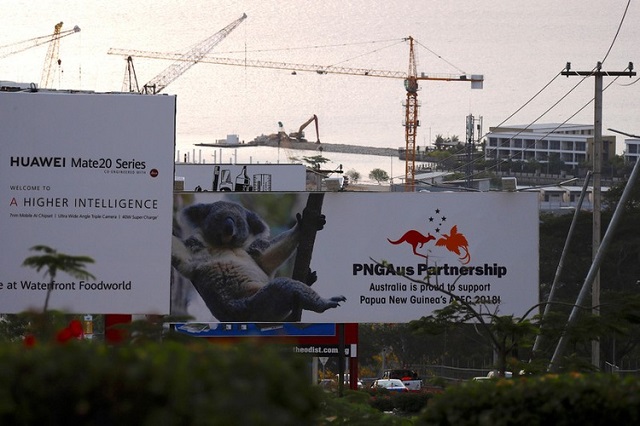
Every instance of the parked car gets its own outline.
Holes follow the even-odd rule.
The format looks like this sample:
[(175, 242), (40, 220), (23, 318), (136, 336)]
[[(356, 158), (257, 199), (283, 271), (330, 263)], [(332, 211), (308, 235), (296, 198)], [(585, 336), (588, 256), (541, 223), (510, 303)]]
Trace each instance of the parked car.
[[(474, 377), (470, 380), (475, 381), (483, 381), (487, 380), (498, 379), (499, 378), (499, 374), (496, 370), (492, 370), (485, 376)], [(507, 371), (505, 374), (504, 378), (512, 378), (513, 376), (512, 372)], [(522, 370), (521, 375), (524, 375), (524, 370), (523, 372)]]
[(370, 388), (375, 389), (383, 388), (393, 392), (409, 392), (408, 388), (404, 385), (402, 381), (398, 379), (376, 379)]
[(423, 384), (417, 373), (415, 371), (407, 369), (393, 369), (391, 370), (386, 370), (383, 375), (382, 379), (400, 379), (407, 388), (411, 391), (418, 392), (422, 390)]

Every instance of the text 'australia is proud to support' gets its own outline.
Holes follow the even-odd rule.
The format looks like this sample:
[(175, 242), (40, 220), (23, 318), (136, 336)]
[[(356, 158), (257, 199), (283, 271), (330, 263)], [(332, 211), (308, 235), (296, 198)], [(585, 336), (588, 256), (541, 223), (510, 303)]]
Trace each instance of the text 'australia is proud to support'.
[(73, 168), (104, 169), (125, 169), (129, 170), (133, 169), (138, 170), (142, 170), (146, 169), (146, 162), (133, 159), (127, 160), (119, 158), (113, 160), (109, 158), (100, 158), (96, 159), (84, 158), (72, 158), (68, 162), (66, 157), (50, 157), (28, 156), (10, 156), (10, 166), (13, 167), (64, 168), (69, 164)]

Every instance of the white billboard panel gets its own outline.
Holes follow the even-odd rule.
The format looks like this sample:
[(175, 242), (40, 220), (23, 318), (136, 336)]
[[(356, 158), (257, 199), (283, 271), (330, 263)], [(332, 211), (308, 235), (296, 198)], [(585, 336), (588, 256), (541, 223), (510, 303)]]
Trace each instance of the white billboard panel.
[(175, 163), (175, 179), (184, 183), (183, 191), (218, 191), (222, 192), (233, 191), (304, 191), (306, 187), (306, 167), (301, 164), (201, 164)]
[(0, 313), (14, 313), (32, 309), (42, 310), (50, 282), (45, 267), (39, 271), (21, 265), (26, 258), (43, 254), (30, 249), (37, 245), (47, 246), (62, 254), (89, 257), (95, 261), (84, 268), (96, 278), (80, 280), (58, 269), (48, 307), (70, 313), (169, 313), (170, 285), (170, 238), (172, 217), (173, 155), (175, 147), (175, 123), (176, 101), (174, 96), (145, 96), (129, 94), (42, 92), (0, 93), (0, 191), (2, 202), (0, 209), (0, 234), (5, 242), (5, 249), (0, 259)]
[[(451, 300), (450, 292), (485, 312), (521, 315), (538, 302), (538, 201), (535, 193), (388, 193), (343, 192), (339, 193), (240, 194), (200, 193), (177, 195), (174, 204), (177, 218), (172, 251), (174, 282), (172, 305), (175, 313), (189, 313), (198, 321), (245, 322), (364, 323), (390, 323), (414, 320), (447, 306)], [(291, 317), (288, 312), (299, 302), (303, 308), (301, 317)], [(193, 283), (197, 293), (175, 288), (185, 281)], [(310, 212), (318, 207), (325, 219), (316, 221)], [(300, 231), (304, 226), (311, 226), (312, 232)], [(304, 259), (309, 253), (311, 260), (306, 264)]]

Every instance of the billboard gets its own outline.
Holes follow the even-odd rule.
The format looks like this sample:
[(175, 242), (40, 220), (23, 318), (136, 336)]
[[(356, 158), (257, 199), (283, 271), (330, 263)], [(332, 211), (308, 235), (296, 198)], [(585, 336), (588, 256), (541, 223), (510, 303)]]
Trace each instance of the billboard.
[(222, 192), (237, 191), (304, 191), (306, 187), (306, 167), (301, 164), (201, 164), (175, 163), (175, 177), (183, 186), (184, 191), (218, 191)]
[[(164, 314), (169, 312), (171, 234), (176, 100), (174, 96), (144, 96), (132, 94), (108, 94), (41, 91), (37, 92), (0, 92), (0, 129), (2, 133), (0, 148), (0, 234), (7, 245), (0, 260), (0, 313), (14, 313), (32, 309), (41, 310), (49, 293), (49, 308), (74, 313)], [(87, 256), (94, 261), (83, 266), (93, 277), (77, 278), (65, 272), (65, 268), (58, 269), (52, 283), (45, 267), (39, 271), (22, 265), (25, 258), (45, 254), (31, 249), (35, 246), (47, 246), (58, 256)]]
[(447, 306), (454, 297), (474, 304), (478, 309), (502, 315), (522, 315), (538, 301), (538, 201), (535, 193), (392, 193), (341, 192), (337, 193), (201, 193), (177, 194), (174, 205), (176, 219), (173, 233), (172, 260), (173, 272), (172, 313), (192, 315), (196, 321), (245, 322), (365, 323), (393, 323), (414, 320)]

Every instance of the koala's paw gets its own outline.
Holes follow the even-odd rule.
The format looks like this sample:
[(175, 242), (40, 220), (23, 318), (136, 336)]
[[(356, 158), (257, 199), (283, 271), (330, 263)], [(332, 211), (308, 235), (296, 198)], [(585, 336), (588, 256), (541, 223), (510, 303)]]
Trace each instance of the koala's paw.
[(325, 300), (325, 309), (335, 308), (339, 306), (340, 306), (340, 302), (345, 302), (346, 298), (343, 296), (336, 296)]
[(305, 284), (307, 284), (307, 286), (310, 286), (314, 284), (317, 280), (317, 275), (316, 271), (312, 271), (310, 268), (307, 274), (307, 278)]
[(316, 230), (322, 230), (326, 223), (326, 215), (322, 214), (311, 213), (306, 207), (301, 215), (299, 212), (296, 216), (297, 222), (299, 226), (302, 226), (303, 224), (308, 222), (312, 224)]

